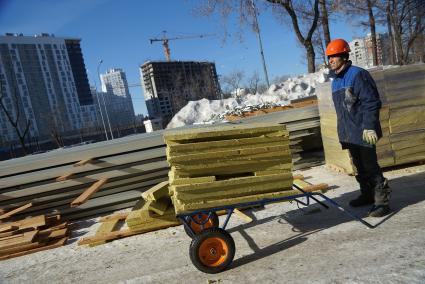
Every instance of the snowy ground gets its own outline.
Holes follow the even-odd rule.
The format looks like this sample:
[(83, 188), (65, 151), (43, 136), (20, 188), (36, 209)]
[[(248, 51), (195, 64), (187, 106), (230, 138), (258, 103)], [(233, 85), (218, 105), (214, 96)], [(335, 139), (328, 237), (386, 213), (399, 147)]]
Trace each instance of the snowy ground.
[(274, 106), (287, 105), (292, 100), (311, 96), (315, 95), (315, 89), (317, 84), (325, 82), (329, 80), (328, 76), (330, 70), (326, 69), (314, 73), (308, 74), (290, 78), (279, 84), (272, 84), (265, 94), (244, 94), (234, 98), (230, 98), (222, 100), (211, 100), (203, 99), (196, 101), (191, 101), (176, 114), (166, 128), (172, 128), (201, 123), (211, 123), (225, 120), (224, 116), (229, 114), (236, 113), (254, 108), (268, 108)]
[[(92, 248), (77, 246), (76, 241), (84, 234), (92, 234), (98, 225), (93, 219), (80, 222), (81, 229), (74, 232), (71, 243), (63, 247), (0, 262), (0, 283), (206, 283), (208, 279), (222, 283), (330, 283), (425, 283), (425, 165), (385, 172), (393, 189), (392, 204), (395, 214), (383, 219), (366, 218), (371, 223), (381, 222), (377, 228), (369, 229), (358, 222), (352, 220), (336, 209), (327, 210), (315, 204), (300, 211), (295, 204), (285, 203), (269, 205), (264, 209), (248, 212), (257, 221), (247, 224), (233, 216), (228, 228), (236, 242), (236, 257), (229, 270), (215, 275), (204, 274), (196, 270), (189, 260), (188, 250), (190, 241), (181, 226), (118, 240)], [(300, 172), (312, 183), (326, 182), (334, 188), (326, 194), (345, 207), (350, 199), (357, 195), (355, 178), (327, 170), (324, 165)], [(366, 214), (367, 208), (353, 210), (360, 215)]]

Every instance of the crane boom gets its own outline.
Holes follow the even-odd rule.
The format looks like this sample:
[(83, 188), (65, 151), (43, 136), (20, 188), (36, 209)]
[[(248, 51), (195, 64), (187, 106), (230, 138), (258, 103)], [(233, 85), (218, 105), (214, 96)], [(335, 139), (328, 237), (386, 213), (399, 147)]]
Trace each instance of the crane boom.
[(150, 43), (152, 44), (155, 42), (162, 42), (163, 47), (164, 49), (164, 53), (167, 61), (169, 62), (171, 59), (169, 44), (169, 41), (172, 40), (189, 39), (198, 38), (202, 38), (206, 37), (215, 36), (214, 34), (206, 34), (196, 35), (184, 36), (174, 37), (168, 38), (166, 35), (166, 31), (163, 31), (163, 37), (161, 38), (154, 38), (150, 39)]

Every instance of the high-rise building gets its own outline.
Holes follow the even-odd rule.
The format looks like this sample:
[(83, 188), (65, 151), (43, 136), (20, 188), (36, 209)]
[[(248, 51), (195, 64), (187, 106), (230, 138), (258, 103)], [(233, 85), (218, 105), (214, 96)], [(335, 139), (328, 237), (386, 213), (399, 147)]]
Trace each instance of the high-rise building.
[(93, 102), (85, 69), (84, 62), (79, 44), (80, 39), (58, 38), (48, 34), (43, 34), (32, 36), (24, 36), (20, 34), (12, 34), (8, 33), (4, 36), (0, 36), (0, 76), (2, 101), (8, 112), (0, 111), (0, 135), (7, 141), (14, 141), (18, 138), (12, 126), (8, 121), (7, 115), (11, 115), (14, 120), (18, 120), (21, 128), (30, 122), (29, 132), (32, 137), (49, 137), (53, 131), (61, 133), (81, 129), (83, 125), (80, 105), (88, 105)]
[(161, 118), (165, 127), (175, 114), (189, 102), (206, 98), (210, 100), (220, 99), (220, 88), (216, 71), (215, 64), (210, 62), (178, 61), (165, 62), (161, 61), (153, 62), (149, 61), (140, 66), (141, 80), (143, 85), (145, 100), (150, 118)]
[(134, 122), (135, 115), (131, 97), (125, 72), (124, 73), (122, 69), (117, 68), (113, 69), (109, 69), (106, 74), (101, 74), (102, 87), (102, 91), (104, 96), (106, 106), (111, 125), (115, 126), (128, 126)]
[[(350, 60), (352, 60), (353, 64), (358, 66), (365, 67), (373, 67), (373, 55), (372, 40), (370, 32), (366, 37), (362, 38), (355, 39), (349, 43), (351, 51), (350, 54)], [(390, 43), (388, 34), (382, 34), (376, 33), (377, 47), (377, 57), (378, 65), (386, 65), (390, 64), (390, 53), (389, 51), (390, 47)]]

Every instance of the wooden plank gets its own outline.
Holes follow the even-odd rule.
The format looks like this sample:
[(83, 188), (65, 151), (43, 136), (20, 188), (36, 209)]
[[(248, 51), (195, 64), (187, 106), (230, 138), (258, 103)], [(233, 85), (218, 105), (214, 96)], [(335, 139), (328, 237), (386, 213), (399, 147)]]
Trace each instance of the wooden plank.
[(62, 246), (67, 242), (68, 237), (63, 237), (63, 238), (56, 240), (54, 240), (46, 244), (35, 244), (35, 246), (30, 249), (23, 251), (14, 253), (10, 253), (5, 255), (0, 256), (0, 260), (9, 259), (11, 258), (25, 255), (41, 251), (56, 248)]
[(59, 182), (68, 180), (70, 177), (74, 175), (74, 173), (67, 173), (63, 175), (56, 178), (56, 181)]
[[(81, 239), (78, 243), (78, 245), (88, 245), (102, 241), (109, 241), (122, 238), (131, 236), (143, 233), (145, 233), (161, 229), (164, 229), (169, 227), (173, 225), (168, 222), (167, 222), (160, 226), (156, 226), (153, 228), (147, 228), (132, 230), (128, 229), (112, 232), (103, 236), (94, 236), (88, 237)], [(181, 224), (179, 223), (174, 223), (175, 226)]]
[(87, 158), (89, 159), (85, 159), (78, 162), (73, 165), (75, 167), (77, 167), (85, 165), (92, 162), (93, 160), (93, 158)]
[(52, 231), (39, 232), (38, 237), (37, 235), (37, 240), (41, 242), (45, 242), (52, 239), (58, 238), (62, 238), (68, 235), (68, 228), (60, 228), (62, 229), (50, 230)]
[(96, 182), (90, 187), (85, 191), (71, 203), (71, 207), (77, 207), (84, 203), (99, 190), (100, 190), (103, 185), (108, 182), (108, 178), (104, 178)]
[[(12, 231), (8, 231), (6, 232), (0, 233), (0, 239), (12, 236), (17, 234), (22, 231), (20, 231), (16, 229)], [(13, 228), (17, 228), (19, 227), (15, 227)]]
[(105, 216), (99, 219), (99, 222), (107, 222), (115, 220), (122, 220), (126, 219), (129, 214), (129, 212), (125, 213), (119, 213), (107, 216)]
[(8, 232), (11, 231), (16, 230), (20, 227), (11, 225), (7, 225), (0, 228), (0, 233)]
[(44, 215), (41, 215), (37, 216), (12, 222), (1, 224), (0, 225), (0, 230), (1, 230), (5, 227), (11, 226), (15, 226), (19, 227), (19, 230), (21, 230), (29, 228), (37, 228), (46, 225), (46, 218)]
[(253, 221), (253, 219), (238, 209), (237, 208), (232, 211), (236, 214), (235, 215), (247, 223), (249, 223)]
[(168, 195), (168, 187), (169, 183), (168, 180), (166, 181), (164, 181), (154, 186), (146, 191), (142, 193), (142, 197), (146, 200), (151, 200), (155, 201), (163, 197), (169, 196)]
[(0, 254), (1, 254), (8, 249), (27, 244), (31, 243), (38, 233), (37, 229), (32, 231), (26, 232), (8, 239), (4, 239), (0, 240)]
[[(107, 235), (112, 232), (116, 230), (120, 221), (119, 219), (114, 219), (116, 220), (113, 220), (102, 223), (98, 230), (96, 232), (95, 236), (102, 236)], [(100, 242), (95, 242), (90, 244), (89, 246), (92, 247), (106, 243), (106, 241), (98, 241)]]
[(0, 220), (7, 218), (21, 212), (30, 207), (34, 204), (31, 203), (27, 203), (29, 204), (24, 205), (13, 210), (9, 211), (5, 213), (0, 216)]
[(103, 236), (98, 236), (86, 237), (80, 240), (79, 239), (78, 245), (87, 245), (100, 242), (103, 241), (109, 241), (134, 235), (139, 234), (140, 233), (136, 231), (132, 231), (129, 229), (124, 229), (126, 230), (114, 231), (116, 232), (111, 232)]

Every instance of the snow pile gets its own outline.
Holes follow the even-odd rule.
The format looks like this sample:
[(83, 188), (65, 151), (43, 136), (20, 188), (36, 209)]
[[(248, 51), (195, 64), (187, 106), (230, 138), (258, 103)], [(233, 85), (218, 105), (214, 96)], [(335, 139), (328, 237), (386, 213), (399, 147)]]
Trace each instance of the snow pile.
[(317, 72), (290, 78), (283, 82), (278, 84), (272, 84), (268, 90), (262, 94), (245, 94), (232, 98), (221, 100), (212, 100), (202, 99), (198, 101), (191, 101), (176, 114), (166, 128), (172, 128), (195, 124), (204, 124), (219, 122), (224, 120), (226, 115), (234, 114), (238, 115), (245, 111), (255, 110), (285, 105), (289, 104), (291, 100), (315, 95), (315, 89), (317, 84), (328, 81), (329, 70), (325, 69)]

